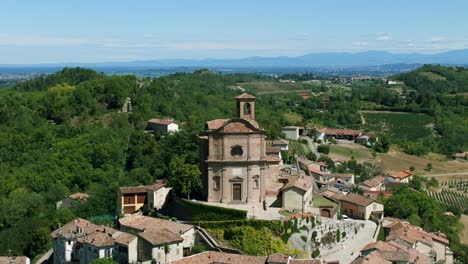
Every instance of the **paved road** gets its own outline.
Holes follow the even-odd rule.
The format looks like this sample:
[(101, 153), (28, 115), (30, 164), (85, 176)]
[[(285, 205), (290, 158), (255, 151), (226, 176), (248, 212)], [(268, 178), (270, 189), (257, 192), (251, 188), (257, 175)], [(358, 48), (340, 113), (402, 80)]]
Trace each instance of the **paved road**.
[(431, 177), (446, 176), (450, 176), (454, 175), (452, 176), (463, 175), (468, 175), (468, 172), (461, 172), (459, 173), (451, 173), (435, 174), (423, 174), (420, 176)]
[(54, 261), (51, 258), (51, 257), (53, 253), (53, 249), (51, 249), (43, 255), (35, 264), (40, 264), (51, 263)]

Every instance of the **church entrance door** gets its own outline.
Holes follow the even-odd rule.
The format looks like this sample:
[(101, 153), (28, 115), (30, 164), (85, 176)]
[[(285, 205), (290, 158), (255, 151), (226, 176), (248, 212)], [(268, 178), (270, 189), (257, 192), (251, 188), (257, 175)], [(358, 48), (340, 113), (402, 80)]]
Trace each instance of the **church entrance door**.
[(239, 183), (234, 183), (233, 186), (233, 200), (235, 200), (240, 201), (241, 199), (241, 184)]

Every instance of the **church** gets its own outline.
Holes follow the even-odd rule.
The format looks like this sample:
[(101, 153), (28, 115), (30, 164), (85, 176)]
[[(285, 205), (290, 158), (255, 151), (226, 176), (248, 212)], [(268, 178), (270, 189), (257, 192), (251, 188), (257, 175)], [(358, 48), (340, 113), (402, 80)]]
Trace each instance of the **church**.
[(283, 180), (280, 169), (281, 159), (277, 156), (266, 154), (266, 139), (265, 132), (255, 120), (255, 96), (245, 93), (236, 97), (237, 107), (237, 117), (230, 119), (217, 119), (206, 122), (206, 131), (200, 138), (200, 151), (201, 169), (203, 174), (205, 195), (208, 202), (231, 203), (269, 203), (275, 200), (288, 179)]

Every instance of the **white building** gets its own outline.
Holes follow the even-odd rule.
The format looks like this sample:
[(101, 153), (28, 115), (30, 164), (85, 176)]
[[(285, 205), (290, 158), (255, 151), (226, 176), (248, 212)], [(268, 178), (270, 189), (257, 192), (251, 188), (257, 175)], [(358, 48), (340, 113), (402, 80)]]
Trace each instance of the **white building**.
[(282, 128), (282, 133), (284, 133), (287, 139), (289, 139), (298, 140), (300, 136), (304, 131), (304, 127), (296, 126), (287, 126)]
[(281, 189), (282, 195), (282, 208), (289, 211), (293, 211), (305, 213), (312, 212), (313, 183), (312, 177), (307, 175), (301, 175), (299, 176), (291, 176), (288, 183)]
[(112, 258), (120, 264), (137, 263), (137, 237), (131, 234), (116, 230), (106, 226), (98, 226), (84, 219), (78, 218), (64, 225), (51, 233), (53, 241), (53, 252), (54, 264), (63, 264), (71, 262), (83, 264), (90, 264), (94, 259), (108, 258)]
[(155, 131), (153, 132), (158, 132), (162, 135), (165, 135), (174, 133), (179, 131), (179, 125), (171, 119), (151, 119), (148, 121), (148, 125), (149, 129)]

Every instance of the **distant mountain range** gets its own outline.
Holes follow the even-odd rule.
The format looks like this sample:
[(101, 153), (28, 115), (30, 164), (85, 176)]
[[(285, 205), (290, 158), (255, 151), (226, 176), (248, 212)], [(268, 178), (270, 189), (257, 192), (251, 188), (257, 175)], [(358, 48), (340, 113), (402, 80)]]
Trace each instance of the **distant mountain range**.
[[(97, 67), (137, 67), (142, 68), (155, 67), (159, 68), (164, 67), (221, 67), (244, 68), (274, 68), (279, 67), (284, 68), (291, 67), (295, 68), (302, 67), (357, 67), (374, 66), (398, 64), (436, 64), (459, 65), (468, 65), (468, 49), (456, 50), (435, 54), (424, 54), (418, 53), (398, 54), (382, 51), (370, 51), (354, 53), (346, 52), (320, 53), (312, 53), (301, 56), (293, 57), (282, 56), (280, 57), (252, 57), (236, 59), (204, 59), (200, 60), (184, 59), (168, 59), (139, 61), (119, 62), (85, 63), (68, 63), (25, 65), (14, 65), (16, 66), (37, 66), (50, 67), (79, 66), (96, 68)], [(0, 65), (3, 67), (11, 67), (12, 65)]]
[(370, 51), (355, 53), (341, 52), (343, 53), (312, 53), (301, 56), (293, 57), (288, 57), (284, 56), (278, 57), (252, 57), (237, 59), (208, 59), (198, 60), (176, 59), (151, 60), (147, 61), (138, 61), (123, 63), (115, 63), (115, 65), (142, 67), (154, 66), (165, 67), (351, 67), (374, 66), (394, 64), (439, 64), (462, 65), (468, 65), (468, 49), (464, 49), (435, 54), (422, 54), (418, 53), (400, 54), (396, 54), (383, 51)]

